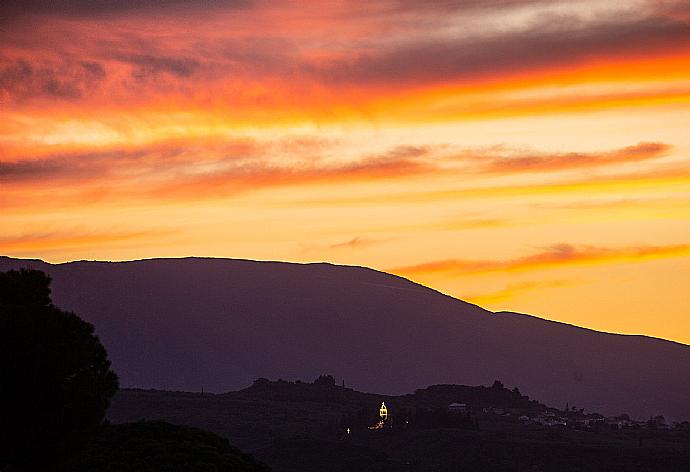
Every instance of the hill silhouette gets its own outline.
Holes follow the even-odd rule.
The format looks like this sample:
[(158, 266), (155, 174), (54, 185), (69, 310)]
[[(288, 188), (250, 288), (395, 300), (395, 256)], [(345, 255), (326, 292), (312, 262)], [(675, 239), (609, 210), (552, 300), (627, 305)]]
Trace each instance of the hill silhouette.
[(687, 419), (690, 400), (690, 346), (643, 336), (626, 336), (598, 332), (521, 314), (504, 312), (493, 313), (399, 277), (362, 267), (198, 258), (145, 260), (117, 263), (83, 261), (51, 265), (42, 261), (0, 258), (0, 271), (23, 267), (43, 270), (53, 278), (53, 300), (58, 307), (77, 312), (94, 325), (124, 386), (177, 390), (221, 392), (241, 388), (259, 377), (314, 378), (322, 372), (333, 372), (359, 390), (398, 394), (414, 390), (419, 385), (446, 384), (489, 384), (499, 377), (509, 386), (519, 385), (523, 392), (550, 405), (572, 404), (607, 414), (627, 413), (642, 418), (661, 413), (670, 419)]

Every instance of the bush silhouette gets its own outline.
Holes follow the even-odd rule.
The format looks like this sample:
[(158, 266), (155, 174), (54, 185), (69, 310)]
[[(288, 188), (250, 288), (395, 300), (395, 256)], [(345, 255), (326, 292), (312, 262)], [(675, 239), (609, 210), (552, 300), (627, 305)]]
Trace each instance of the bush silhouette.
[(66, 448), (68, 444), (77, 442), (80, 434), (95, 431), (102, 422), (111, 397), (118, 388), (117, 377), (110, 367), (106, 351), (94, 333), (94, 327), (73, 313), (62, 311), (53, 305), (50, 298), (50, 277), (39, 271), (21, 270), (0, 273), (0, 465), (52, 460), (50, 452)]
[(269, 468), (251, 456), (230, 445), (226, 439), (212, 433), (195, 428), (157, 422), (140, 422), (117, 425), (107, 425), (73, 457), (65, 462), (58, 468), (58, 472), (148, 472), (171, 471), (200, 472), (269, 472)]

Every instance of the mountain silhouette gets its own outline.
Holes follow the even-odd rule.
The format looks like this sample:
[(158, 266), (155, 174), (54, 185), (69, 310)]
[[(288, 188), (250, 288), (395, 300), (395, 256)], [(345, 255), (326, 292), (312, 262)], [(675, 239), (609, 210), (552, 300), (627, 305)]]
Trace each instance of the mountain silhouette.
[(639, 419), (662, 413), (669, 419), (690, 418), (690, 346), (649, 337), (603, 333), (518, 313), (489, 311), (393, 275), (362, 267), (206, 258), (154, 259), (115, 263), (84, 261), (56, 264), (0, 256), (0, 271), (25, 267), (42, 270), (53, 278), (52, 296), (56, 306), (75, 312), (96, 326), (96, 332), (107, 349), (122, 386), (174, 390), (221, 392), (245, 387), (257, 378), (309, 379), (330, 371), (358, 390), (394, 394), (406, 393), (420, 386), (438, 384), (490, 385), (496, 379), (550, 405), (571, 405), (606, 414), (628, 413)]

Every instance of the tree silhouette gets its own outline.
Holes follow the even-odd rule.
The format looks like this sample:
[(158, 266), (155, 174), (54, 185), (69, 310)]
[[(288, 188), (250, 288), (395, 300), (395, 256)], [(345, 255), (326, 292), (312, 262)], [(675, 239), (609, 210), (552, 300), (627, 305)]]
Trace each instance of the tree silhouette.
[(0, 467), (9, 464), (49, 459), (49, 452), (74, 440), (81, 433), (92, 431), (102, 423), (110, 399), (118, 387), (117, 377), (110, 367), (106, 351), (94, 333), (94, 327), (73, 313), (62, 311), (53, 305), (50, 298), (50, 278), (40, 271), (22, 270), (0, 273)]
[(316, 385), (318, 385), (326, 387), (331, 387), (335, 386), (335, 379), (332, 375), (328, 374), (321, 374), (313, 383)]

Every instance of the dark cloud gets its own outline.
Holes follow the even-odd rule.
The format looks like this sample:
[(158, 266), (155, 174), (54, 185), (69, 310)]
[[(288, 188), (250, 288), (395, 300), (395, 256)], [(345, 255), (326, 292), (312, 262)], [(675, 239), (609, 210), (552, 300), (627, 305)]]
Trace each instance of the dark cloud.
[(44, 177), (51, 177), (64, 172), (64, 163), (55, 159), (50, 159), (46, 160), (9, 162), (0, 162), (0, 182), (20, 182), (26, 180), (40, 179)]
[(25, 60), (19, 60), (15, 61), (4, 61), (4, 63), (0, 63), (0, 93), (3, 97), (7, 95), (15, 95), (23, 89), (28, 89), (26, 84), (31, 82), (33, 78), (33, 68), (30, 63)]
[(18, 101), (43, 97), (55, 99), (77, 99), (83, 96), (87, 91), (91, 91), (97, 88), (106, 75), (105, 71), (102, 65), (96, 62), (81, 62), (39, 63), (33, 64), (24, 59), (10, 60), (0, 58), (0, 101)]
[[(196, 15), (215, 7), (240, 8), (254, 5), (256, 9), (237, 19), (240, 33), (211, 35), (184, 29), (185, 13), (174, 17), (183, 47), (170, 52), (177, 39), (150, 34), (145, 30), (129, 31), (116, 30), (93, 39), (86, 49), (85, 58), (101, 60), (78, 63), (67, 54), (70, 44), (57, 42), (52, 52), (54, 64), (39, 64), (28, 54), (14, 64), (0, 64), (0, 90), (6, 101), (16, 94), (21, 98), (48, 96), (73, 99), (96, 89), (109, 67), (120, 67), (110, 61), (126, 64), (135, 80), (108, 84), (123, 96), (140, 96), (168, 90), (192, 90), (200, 81), (212, 86), (231, 77), (257, 84), (276, 79), (297, 99), (315, 83), (326, 88), (382, 86), (389, 88), (479, 80), (488, 77), (581, 63), (594, 59), (618, 59), (675, 50), (690, 46), (690, 22), (670, 13), (684, 8), (680, 2), (662, 2), (658, 8), (642, 12), (647, 17), (606, 17), (594, 22), (571, 16), (540, 16), (535, 10), (533, 23), (520, 30), (489, 30), (485, 33), (439, 37), (433, 30), (451, 15), (455, 22), (468, 21), (472, 15), (456, 15), (450, 10), (510, 8), (527, 5), (560, 3), (543, 0), (433, 0), (426, 2), (410, 0), (365, 2), (360, 12), (336, 21), (334, 38), (319, 38), (318, 49), (326, 54), (309, 54), (314, 42), (279, 31), (247, 31), (247, 27), (266, 4), (243, 2), (161, 1), (64, 1), (50, 2), (10, 2), (14, 7), (2, 7), (6, 13), (12, 9), (38, 12), (52, 15), (78, 13), (88, 16), (96, 13), (137, 11), (137, 19), (154, 22), (157, 14), (142, 10), (150, 8), (171, 12), (184, 7)], [(36, 47), (48, 56), (47, 45), (29, 34), (32, 21), (37, 24), (41, 18), (18, 23), (3, 34), (5, 43), (13, 46), (17, 55)], [(384, 23), (397, 33), (403, 32), (411, 20), (409, 39), (384, 41), (366, 28)], [(365, 33), (353, 38), (336, 39), (339, 28), (361, 28)], [(296, 5), (285, 3), (286, 18), (303, 20)]]
[(119, 167), (142, 159), (146, 151), (138, 151), (111, 151), (84, 153), (59, 154), (39, 159), (30, 159), (11, 162), (0, 162), (0, 182), (9, 183), (15, 183), (27, 181), (42, 181), (66, 179), (71, 180), (83, 178), (99, 177), (109, 173), (111, 169)]
[(427, 0), (423, 1), (415, 0), (397, 0), (387, 4), (388, 8), (394, 11), (403, 12), (425, 12), (432, 11), (442, 13), (454, 12), (466, 10), (486, 10), (501, 9), (525, 6), (537, 4), (554, 4), (553, 0)]
[[(0, 23), (20, 15), (44, 15), (70, 17), (98, 17), (136, 12), (149, 12), (161, 14), (183, 10), (202, 14), (206, 11), (212, 12), (222, 9), (239, 10), (257, 7), (258, 0), (24, 0), (9, 0), (0, 4)], [(548, 4), (551, 0), (408, 0), (379, 1), (363, 2), (359, 7), (363, 14), (370, 15), (376, 12), (382, 14), (434, 12), (439, 14), (465, 10), (480, 10), (500, 9), (535, 4)]]
[(361, 55), (353, 61), (332, 61), (324, 67), (314, 68), (313, 72), (323, 81), (341, 84), (355, 84), (378, 83), (391, 86), (396, 83), (449, 82), (545, 67), (576, 63), (599, 57), (635, 57), (646, 52), (663, 51), (690, 45), (690, 24), (662, 16), (632, 21), (609, 21), (586, 25), (573, 17), (549, 17), (522, 32), (509, 32), (493, 36), (452, 38), (400, 45), (389, 49)]
[(189, 77), (198, 69), (200, 65), (198, 61), (192, 58), (186, 57), (179, 57), (161, 56), (145, 54), (116, 54), (111, 57), (121, 62), (127, 63), (134, 66), (132, 74), (139, 79), (149, 75), (154, 75), (163, 72), (169, 73), (179, 77)]
[(249, 8), (254, 4), (254, 0), (13, 0), (3, 1), (0, 7), (0, 21), (5, 21), (22, 14), (31, 14), (76, 17), (91, 17), (154, 10), (161, 14), (169, 10), (177, 11), (181, 9), (193, 10), (222, 8), (227, 9), (240, 9)]
[[(69, 55), (52, 60), (36, 60), (32, 62), (27, 58), (9, 59), (0, 57), (0, 102), (20, 102), (39, 99), (78, 100), (96, 92), (107, 79), (106, 67), (99, 61), (76, 60)], [(149, 79), (154, 80), (164, 73), (180, 78), (189, 78), (200, 68), (200, 63), (193, 58), (146, 54), (117, 54), (103, 55), (102, 60), (114, 60), (131, 66), (131, 76), (139, 82)], [(159, 81), (156, 86), (164, 88), (165, 84)]]
[(299, 66), (300, 51), (294, 39), (286, 37), (263, 36), (249, 36), (251, 37), (236, 38), (225, 40), (220, 44), (220, 51), (224, 59), (228, 60), (234, 67), (243, 68), (250, 67), (251, 72), (260, 71), (280, 71), (284, 73), (293, 69), (298, 72)]
[(394, 159), (420, 158), (431, 154), (434, 150), (438, 150), (439, 146), (420, 146), (400, 145), (393, 148), (381, 156), (381, 158)]
[(95, 62), (87, 62), (83, 61), (79, 63), (86, 71), (94, 77), (101, 78), (105, 78), (105, 70), (103, 66), (99, 63)]

